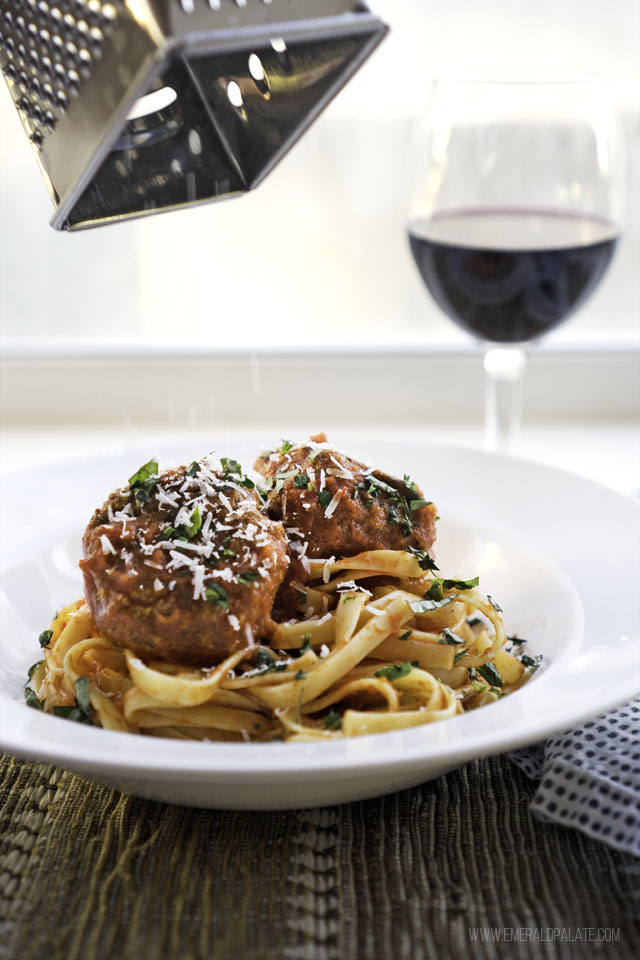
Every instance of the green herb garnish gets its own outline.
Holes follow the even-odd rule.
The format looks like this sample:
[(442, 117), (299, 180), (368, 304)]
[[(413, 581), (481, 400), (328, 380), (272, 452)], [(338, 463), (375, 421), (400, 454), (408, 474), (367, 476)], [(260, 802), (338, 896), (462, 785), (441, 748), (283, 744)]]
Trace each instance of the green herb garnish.
[(158, 480), (158, 460), (152, 459), (138, 469), (129, 479), (129, 484), (133, 491), (135, 503), (137, 507), (141, 507), (145, 502), (149, 501), (151, 493)]
[(300, 648), (300, 655), (305, 654), (311, 647), (311, 633), (305, 633), (302, 637), (302, 644)]
[(239, 462), (231, 458), (221, 457), (220, 461), (224, 474), (242, 474), (242, 469)]
[(341, 717), (336, 711), (332, 710), (324, 716), (324, 724), (325, 728), (330, 729), (340, 729), (342, 722)]
[(523, 654), (520, 659), (524, 666), (533, 669), (537, 668), (540, 664), (542, 660), (542, 654), (532, 658), (529, 654)]
[(439, 638), (439, 643), (447, 645), (460, 645), (464, 643), (464, 639), (453, 632), (450, 628), (447, 627), (443, 629), (442, 634)]
[(421, 508), (422, 507), (431, 505), (433, 501), (427, 501), (423, 499), (415, 499), (410, 501), (410, 510), (413, 512)]
[(43, 702), (39, 700), (39, 699), (33, 690), (29, 687), (25, 685), (24, 692), (24, 696), (26, 705), (34, 709), (42, 711), (43, 709)]
[(45, 648), (49, 646), (50, 641), (52, 638), (53, 632), (50, 628), (41, 632), (39, 636), (39, 643), (41, 648)]
[(90, 716), (89, 683), (89, 676), (84, 676), (79, 678), (75, 682), (76, 696), (78, 707), (88, 715), (86, 716)]
[(75, 705), (61, 706), (53, 706), (53, 715), (77, 722), (87, 724), (91, 724), (91, 712), (89, 696), (89, 677), (85, 676), (77, 679), (75, 683), (76, 695), (76, 700)]
[(454, 595), (440, 599), (433, 599), (426, 597), (423, 599), (408, 603), (411, 610), (415, 613), (425, 613), (444, 606), (456, 600), (458, 595)]
[(412, 665), (409, 663), (404, 663), (399, 665), (394, 664), (383, 668), (375, 672), (375, 676), (384, 678), (392, 682), (409, 674), (412, 669)]
[(501, 607), (499, 605), (491, 596), (492, 595), (487, 594), (487, 599), (496, 612), (500, 613), (503, 612)]
[(41, 664), (45, 662), (45, 661), (46, 660), (42, 659), (33, 664), (29, 669), (28, 672), (28, 678), (31, 679), (35, 671)]
[(398, 639), (403, 641), (407, 641), (411, 635), (413, 630), (409, 629), (401, 635), (400, 635)]
[(213, 584), (207, 588), (205, 594), (206, 600), (214, 602), (219, 607), (225, 610), (229, 610), (229, 600), (228, 595), (224, 588), (217, 584)]
[(304, 679), (307, 675), (306, 671), (299, 670), (296, 674), (294, 679), (297, 681)]
[(188, 523), (184, 524), (185, 534), (189, 539), (193, 539), (199, 531), (202, 525), (202, 520), (198, 504), (192, 513)]
[(427, 553), (416, 548), (409, 546), (407, 550), (417, 558), (420, 569), (425, 570), (437, 570), (439, 569), (431, 556)]
[(492, 686), (501, 687), (503, 686), (503, 680), (493, 663), (489, 662), (477, 668), (477, 672)]
[(461, 591), (471, 589), (478, 585), (479, 581), (479, 577), (465, 580), (443, 578), (442, 582), (442, 586), (445, 591), (452, 589), (461, 590)]
[(197, 461), (192, 461), (189, 467), (186, 471), (186, 475), (190, 477), (194, 477), (198, 473), (200, 466)]
[(260, 579), (260, 574), (256, 571), (250, 570), (243, 573), (237, 574), (237, 581), (245, 585), (248, 585)]
[(225, 477), (233, 478), (233, 481), (239, 486), (249, 489), (255, 489), (255, 484), (250, 478), (243, 474), (241, 464), (237, 461), (231, 458), (221, 457), (220, 461)]
[(465, 648), (456, 653), (454, 657), (454, 664), (455, 664), (461, 660), (468, 652), (469, 648)]
[(318, 492), (318, 498), (322, 507), (326, 509), (332, 500), (334, 495), (328, 490), (325, 489)]
[(283, 440), (283, 442), (280, 448), (280, 454), (283, 455), (289, 452), (295, 446), (291, 442), (287, 440)]
[(483, 692), (487, 689), (487, 685), (482, 683), (477, 680), (472, 680), (471, 683), (476, 694), (479, 694)]
[(308, 476), (305, 472), (294, 476), (294, 487), (298, 489), (310, 488), (310, 481)]

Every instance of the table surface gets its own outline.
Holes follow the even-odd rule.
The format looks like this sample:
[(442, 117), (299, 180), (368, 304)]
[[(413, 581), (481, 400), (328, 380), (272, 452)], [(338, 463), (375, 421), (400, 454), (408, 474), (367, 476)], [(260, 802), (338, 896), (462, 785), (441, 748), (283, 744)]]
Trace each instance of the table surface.
[(0, 760), (0, 960), (75, 960), (89, 958), (128, 960), (350, 960), (446, 958), (606, 958), (624, 960), (640, 955), (640, 862), (570, 830), (536, 821), (528, 809), (534, 787), (506, 756), (478, 760), (433, 782), (379, 799), (322, 809), (275, 813), (242, 813), (181, 808), (126, 796), (51, 767), (5, 758)]
[[(331, 808), (277, 813), (239, 813), (181, 808), (123, 795), (56, 768), (6, 757), (0, 759), (0, 960), (103, 958), (158, 960), (343, 960), (447, 958), (630, 958), (640, 955), (640, 862), (573, 831), (535, 820), (528, 809), (535, 787), (507, 756), (483, 758), (430, 783), (383, 798)], [(528, 428), (523, 438), (523, 455), (572, 469), (630, 494), (639, 489), (640, 443), (636, 424), (542, 425)], [(0, 472), (173, 440), (160, 426), (127, 432), (96, 426), (92, 429), (19, 427), (5, 429), (0, 450)], [(462, 426), (410, 435), (412, 440), (480, 445), (475, 428)]]

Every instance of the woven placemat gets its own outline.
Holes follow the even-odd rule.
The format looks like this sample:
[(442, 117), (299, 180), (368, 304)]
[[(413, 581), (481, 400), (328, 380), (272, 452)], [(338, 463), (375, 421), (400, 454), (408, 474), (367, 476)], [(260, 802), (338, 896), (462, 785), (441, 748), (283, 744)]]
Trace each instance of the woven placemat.
[(535, 788), (506, 757), (480, 759), (435, 781), (384, 798), (324, 809), (276, 813), (241, 813), (184, 808), (130, 797), (55, 768), (5, 757), (0, 759), (0, 957), (4, 960), (242, 960), (420, 960), (427, 958), (609, 958), (619, 960), (640, 954), (640, 862), (573, 831), (533, 820), (528, 807)]

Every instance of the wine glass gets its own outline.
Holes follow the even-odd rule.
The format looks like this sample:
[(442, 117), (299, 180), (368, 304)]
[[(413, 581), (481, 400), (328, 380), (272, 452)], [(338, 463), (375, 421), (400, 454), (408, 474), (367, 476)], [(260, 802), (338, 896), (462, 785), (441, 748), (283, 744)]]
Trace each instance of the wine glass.
[(416, 128), (416, 185), (409, 220), (409, 243), (422, 279), (439, 306), (452, 320), (483, 343), (486, 378), (485, 427), (487, 445), (494, 449), (513, 449), (521, 421), (522, 382), (528, 346), (569, 317), (591, 295), (608, 267), (620, 233), (622, 197), (621, 144), (606, 78), (593, 75), (549, 77), (504, 75), (447, 76), (434, 80), (426, 109)]

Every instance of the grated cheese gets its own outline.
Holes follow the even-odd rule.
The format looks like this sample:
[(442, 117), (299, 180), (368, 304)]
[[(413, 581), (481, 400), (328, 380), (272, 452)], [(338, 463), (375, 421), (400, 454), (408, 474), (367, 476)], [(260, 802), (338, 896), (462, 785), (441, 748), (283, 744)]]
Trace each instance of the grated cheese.
[(111, 542), (106, 535), (100, 535), (100, 541), (102, 548), (103, 555), (104, 554), (110, 553), (115, 555), (116, 551)]
[(332, 499), (327, 506), (324, 514), (325, 518), (329, 519), (334, 513), (338, 505), (342, 495), (340, 490), (335, 493)]

